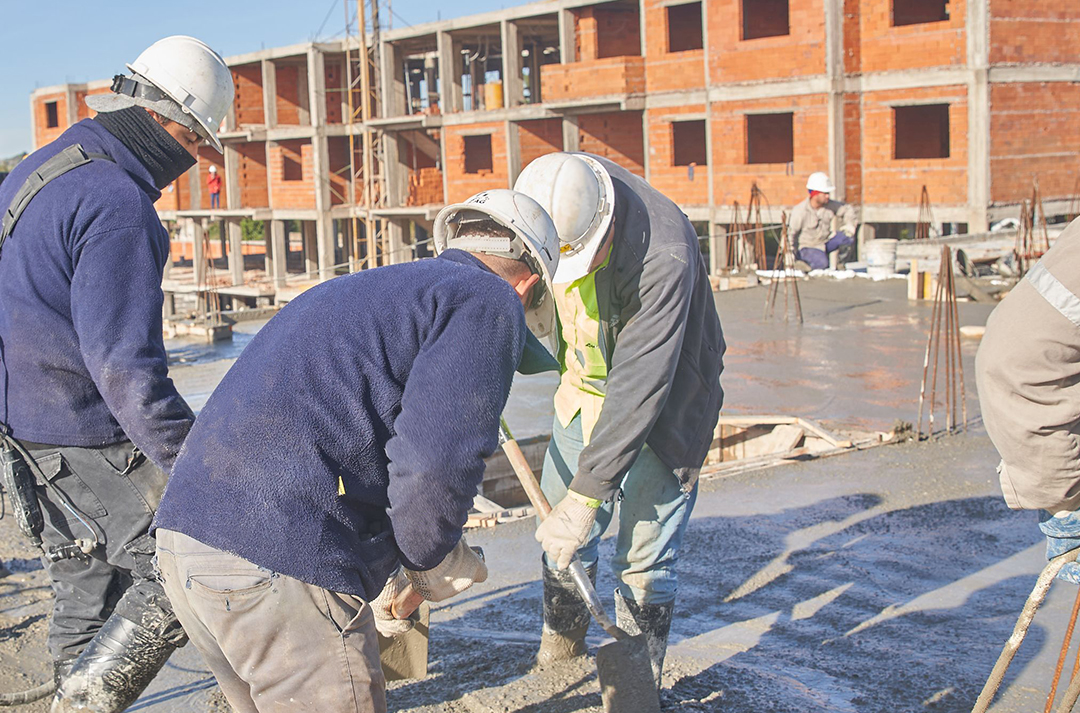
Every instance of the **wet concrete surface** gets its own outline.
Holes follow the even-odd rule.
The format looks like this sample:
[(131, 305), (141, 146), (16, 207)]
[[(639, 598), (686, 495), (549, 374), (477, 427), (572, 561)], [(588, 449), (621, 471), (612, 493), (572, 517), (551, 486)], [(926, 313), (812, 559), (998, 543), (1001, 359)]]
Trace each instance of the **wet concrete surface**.
[[(976, 343), (964, 341), (971, 430), (967, 434), (893, 446), (703, 482), (680, 565), (680, 593), (663, 694), (665, 709), (692, 711), (969, 711), (1044, 561), (1034, 514), (1010, 512), (1002, 504), (994, 470), (997, 457), (978, 420), (972, 365)], [(902, 281), (801, 282), (806, 325), (761, 322), (764, 288), (719, 294), (717, 299), (729, 347), (723, 379), (729, 413), (788, 413), (860, 428), (887, 430), (898, 419), (914, 422), (931, 305), (907, 303)], [(600, 711), (599, 691), (591, 657), (545, 672), (530, 671), (540, 629), (539, 545), (532, 538), (533, 523), (525, 521), (471, 534), (469, 543), (485, 547), (491, 578), (455, 600), (432, 609), (431, 674), (426, 680), (391, 684), (389, 710), (416, 713)], [(0, 579), (0, 686), (11, 691), (45, 676), (43, 638), (48, 605), (47, 580), (8, 517), (0, 522), (0, 557), (16, 572)], [(1042, 706), (1075, 591), (1070, 585), (1056, 585), (1005, 681), (995, 712), (1025, 711)], [(178, 652), (132, 711), (223, 710), (211, 677), (192, 646)], [(517, 382), (509, 410), (511, 426), (520, 437), (549, 430), (554, 377), (541, 375)], [(210, 352), (176, 363), (171, 373), (197, 407), (232, 361)], [(984, 305), (960, 304), (961, 324), (982, 324), (990, 309)], [(602, 567), (598, 590), (613, 591), (612, 575)], [(592, 650), (604, 640), (596, 625), (589, 636)]]

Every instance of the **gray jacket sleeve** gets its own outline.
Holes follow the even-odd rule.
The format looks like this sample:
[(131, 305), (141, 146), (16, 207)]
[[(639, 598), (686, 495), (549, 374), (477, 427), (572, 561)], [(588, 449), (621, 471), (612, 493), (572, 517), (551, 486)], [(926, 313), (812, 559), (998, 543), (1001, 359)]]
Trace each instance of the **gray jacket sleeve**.
[(981, 411), (986, 429), (1002, 459), (999, 475), (1006, 504), (1013, 509), (1045, 509), (1051, 512), (1080, 509), (1080, 329), (1061, 314), (1026, 279), (1021, 281), (991, 315), (975, 361)]
[(612, 354), (604, 403), (590, 441), (579, 457), (578, 470), (570, 486), (576, 492), (602, 500), (611, 500), (636, 459), (666, 402), (682, 347), (696, 274), (697, 255), (691, 255), (687, 246), (677, 245), (647, 255), (640, 274), (622, 276), (616, 286), (623, 305), (620, 317), (622, 327)]

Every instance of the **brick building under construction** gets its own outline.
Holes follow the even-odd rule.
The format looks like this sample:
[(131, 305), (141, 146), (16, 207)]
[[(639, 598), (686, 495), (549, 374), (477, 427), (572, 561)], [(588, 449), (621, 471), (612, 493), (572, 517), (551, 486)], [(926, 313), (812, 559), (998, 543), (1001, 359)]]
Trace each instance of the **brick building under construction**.
[[(236, 99), (222, 135), (225, 156), (204, 148), (197, 167), (175, 183), (157, 203), (162, 219), (198, 245), (209, 223), (224, 225), (232, 255), (241, 255), (241, 219), (264, 220), (266, 284), (279, 289), (305, 275), (320, 276), (427, 255), (425, 241), (438, 208), (484, 189), (510, 187), (523, 166), (546, 152), (577, 149), (605, 156), (645, 178), (680, 204), (704, 236), (727, 228), (735, 200), (745, 205), (755, 182), (763, 193), (767, 222), (804, 197), (806, 175), (824, 169), (835, 179), (838, 198), (861, 205), (863, 222), (887, 225), (917, 222), (921, 189), (926, 185), (936, 220), (978, 233), (1000, 217), (1015, 216), (1037, 177), (1047, 215), (1072, 211), (1080, 153), (1080, 5), (1052, 0), (620, 0), (609, 2), (548, 0), (484, 14), (367, 34), (366, 53), (356, 40), (280, 47), (227, 58), (236, 83)], [(85, 94), (108, 91), (108, 81), (38, 89), (31, 98), (35, 146), (42, 146), (87, 113)], [(225, 177), (221, 210), (211, 210), (205, 177), (211, 164)], [(231, 279), (237, 287), (244, 281), (242, 261), (231, 260)], [(289, 226), (298, 226), (299, 247), (290, 254)]]

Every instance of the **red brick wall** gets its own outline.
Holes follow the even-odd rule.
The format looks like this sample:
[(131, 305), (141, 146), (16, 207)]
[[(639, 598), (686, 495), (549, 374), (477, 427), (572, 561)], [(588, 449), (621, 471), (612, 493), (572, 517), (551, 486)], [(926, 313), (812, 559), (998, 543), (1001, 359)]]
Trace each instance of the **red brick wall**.
[(692, 171), (686, 166), (673, 166), (673, 137), (672, 120), (684, 114), (697, 114), (699, 119), (706, 109), (704, 105), (688, 105), (683, 107), (658, 109), (648, 112), (649, 134), (650, 183), (667, 196), (681, 205), (708, 205), (708, 168), (707, 163), (695, 166)]
[(644, 149), (642, 113), (630, 111), (579, 115), (579, 147), (581, 151), (595, 154), (607, 158), (640, 176), (644, 176)]
[(861, 0), (860, 8), (861, 20), (861, 67), (863, 72), (872, 72), (942, 66), (966, 65), (966, 0), (951, 0), (948, 5), (950, 19), (947, 21), (892, 27), (892, 2), (888, 0)]
[(563, 150), (562, 119), (540, 119), (518, 123), (518, 129), (521, 163), (522, 168), (541, 156)]
[(85, 102), (85, 98), (88, 96), (110, 93), (111, 89), (107, 86), (97, 88), (84, 91), (78, 91), (75, 93), (77, 105), (77, 121), (95, 116), (97, 112), (90, 109)]
[(276, 67), (276, 76), (277, 94), (276, 101), (277, 123), (283, 125), (300, 125), (299, 72), (305, 68), (300, 65), (278, 63)]
[(437, 167), (435, 159), (416, 149), (412, 143), (407, 141), (402, 141), (403, 150), (402, 155), (409, 172), (408, 193), (405, 205), (412, 206), (418, 206), (443, 203), (443, 172)]
[(324, 66), (326, 89), (325, 99), (328, 124), (338, 124), (343, 123), (343, 113), (342, 106), (343, 102), (347, 102), (347, 98), (343, 89), (345, 83), (344, 70), (344, 62), (338, 62), (327, 59)]
[(268, 194), (266, 145), (262, 141), (236, 144), (239, 162), (238, 171), (241, 194), (241, 206), (245, 208), (265, 208), (269, 206)]
[[(478, 192), (489, 189), (509, 187), (509, 178), (507, 172), (507, 151), (505, 130), (503, 122), (490, 122), (444, 128), (444, 139), (446, 143), (447, 164), (444, 168), (448, 189), (448, 198), (451, 203), (463, 201)], [(464, 135), (475, 135), (490, 132), (491, 136), (492, 158), (492, 170), (479, 173), (465, 174), (465, 166)]]
[(991, 84), (991, 200), (998, 203), (1012, 203), (1031, 196), (1033, 178), (1038, 177), (1042, 199), (1071, 199), (1076, 189), (1077, 169), (1080, 164), (1080, 87), (1073, 83)]
[[(274, 208), (315, 209), (315, 184), (313, 179), (312, 150), (310, 142), (305, 140), (287, 140), (289, 141), (271, 142), (267, 153), (268, 173), (270, 181), (271, 200)], [(285, 181), (283, 177), (284, 160), (286, 157), (299, 162), (302, 169), (302, 181)]]
[(261, 64), (252, 64), (233, 66), (232, 71), (235, 88), (234, 104), (237, 126), (252, 125), (260, 125), (265, 123), (262, 86), (262, 75)]
[(823, 0), (789, 0), (789, 35), (742, 40), (742, 0), (707, 3), (710, 76), (711, 83), (751, 81), (819, 75), (825, 73), (825, 18)]
[(549, 64), (541, 67), (541, 95), (545, 102), (555, 102), (578, 98), (588, 98), (607, 95), (645, 92), (645, 59), (640, 57), (617, 57), (564, 64)]
[(1080, 45), (1080, 4), (1072, 0), (993, 0), (990, 4), (990, 59), (991, 63), (1062, 62), (1076, 62)]
[[(62, 92), (55, 94), (43, 95), (36, 98), (33, 106), (35, 126), (34, 147), (39, 148), (54, 140), (68, 128), (67, 119), (67, 104), (66, 93)], [(54, 128), (48, 128), (46, 105), (51, 102), (56, 102), (56, 111), (58, 126)]]
[(857, 73), (861, 71), (861, 31), (860, 0), (844, 0), (843, 36), (844, 40), (844, 70), (848, 73)]
[(600, 6), (583, 8), (574, 11), (576, 56), (582, 61), (621, 56), (641, 56), (639, 11), (636, 7), (613, 7), (607, 8)]
[[(828, 133), (828, 100), (825, 94), (740, 102), (720, 102), (713, 105), (713, 142), (715, 202), (719, 205), (731, 205), (736, 199), (745, 207), (753, 182), (757, 183), (773, 207), (790, 207), (803, 199), (807, 175), (816, 171), (827, 171), (829, 166)], [(746, 114), (792, 112), (794, 161), (790, 163), (766, 164), (747, 164)]]
[(703, 88), (705, 83), (705, 50), (692, 50), (672, 53), (668, 52), (668, 34), (666, 6), (662, 4), (662, 0), (645, 0), (645, 12), (644, 16), (646, 40), (646, 84), (650, 92)]
[(859, 94), (845, 94), (843, 107), (844, 115), (845, 153), (845, 189), (841, 198), (846, 202), (859, 203), (862, 199), (862, 130), (861, 121), (862, 115), (861, 100)]
[[(863, 203), (878, 205), (917, 205), (922, 185), (926, 184), (932, 203), (955, 205), (967, 203), (968, 119), (966, 86), (952, 86), (881, 92), (868, 92), (863, 95)], [(949, 103), (950, 157), (942, 159), (894, 159), (894, 106), (918, 103)]]

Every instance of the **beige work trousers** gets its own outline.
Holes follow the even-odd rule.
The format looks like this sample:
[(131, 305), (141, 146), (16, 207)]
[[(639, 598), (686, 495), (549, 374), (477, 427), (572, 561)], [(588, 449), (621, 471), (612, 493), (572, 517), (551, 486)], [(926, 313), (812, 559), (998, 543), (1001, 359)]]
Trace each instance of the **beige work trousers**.
[(262, 568), (237, 556), (206, 545), (181, 533), (160, 529), (156, 532), (158, 560), (166, 591), (186, 632), (208, 663), (231, 707), (238, 713), (256, 713), (304, 711), (326, 713), (386, 713), (385, 681), (381, 668), (377, 635), (370, 606), (357, 596), (332, 592)]

